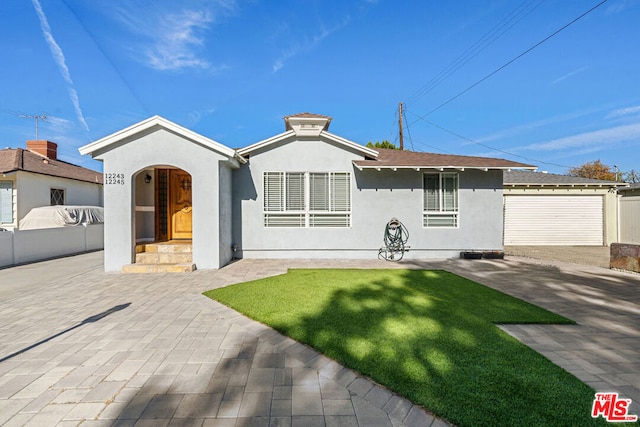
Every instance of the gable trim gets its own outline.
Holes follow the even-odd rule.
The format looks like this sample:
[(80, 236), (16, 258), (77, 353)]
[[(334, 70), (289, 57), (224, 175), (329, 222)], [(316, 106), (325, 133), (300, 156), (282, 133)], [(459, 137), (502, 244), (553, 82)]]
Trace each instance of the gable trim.
[[(320, 137), (333, 142), (337, 143), (337, 144), (360, 152), (364, 157), (375, 158), (378, 156), (378, 152), (374, 150), (328, 132), (324, 130), (320, 132)], [(296, 133), (293, 129), (266, 139), (237, 150), (237, 153), (241, 156), (246, 156), (257, 150), (265, 148), (283, 141), (291, 137), (296, 136)]]
[(228, 157), (231, 163), (246, 163), (247, 160), (236, 154), (236, 151), (224, 145), (172, 122), (160, 116), (156, 115), (91, 143), (79, 148), (80, 155), (85, 155), (89, 154), (93, 157), (96, 152), (106, 149), (122, 140), (130, 137), (156, 126), (163, 128), (200, 144)]

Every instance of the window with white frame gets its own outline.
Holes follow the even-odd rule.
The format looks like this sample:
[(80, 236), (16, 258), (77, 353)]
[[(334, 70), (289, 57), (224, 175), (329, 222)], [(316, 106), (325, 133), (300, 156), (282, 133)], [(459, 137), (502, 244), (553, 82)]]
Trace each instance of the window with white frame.
[(312, 228), (329, 227), (351, 227), (351, 189), (349, 172), (264, 172), (264, 227), (308, 227)]
[(0, 223), (13, 223), (13, 185), (12, 181), (0, 181)]
[(458, 227), (458, 192), (459, 186), (457, 173), (428, 173), (423, 175), (423, 227)]
[(51, 188), (50, 191), (50, 204), (51, 206), (58, 205), (64, 205), (65, 203), (65, 191), (66, 190), (62, 189)]

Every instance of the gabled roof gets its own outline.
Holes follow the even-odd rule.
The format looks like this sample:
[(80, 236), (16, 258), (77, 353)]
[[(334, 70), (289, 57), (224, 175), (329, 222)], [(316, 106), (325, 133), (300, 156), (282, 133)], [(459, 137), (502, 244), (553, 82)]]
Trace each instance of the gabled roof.
[(104, 152), (111, 146), (125, 139), (155, 127), (159, 127), (170, 131), (200, 144), (228, 157), (241, 163), (245, 163), (246, 160), (236, 155), (235, 150), (181, 126), (162, 117), (156, 115), (96, 141), (79, 148), (80, 154), (84, 155), (89, 154), (94, 156), (94, 153)]
[(466, 169), (479, 169), (483, 170), (496, 169), (508, 170), (513, 168), (532, 169), (536, 169), (536, 166), (511, 161), (503, 159), (469, 156), (465, 156), (408, 151), (406, 150), (384, 149), (376, 149), (379, 153), (377, 159), (371, 160), (357, 160), (352, 163), (359, 169), (395, 169), (410, 168), (418, 170), (421, 169), (456, 169), (461, 170)]
[[(246, 156), (257, 150), (269, 147), (270, 146), (275, 145), (297, 135), (295, 130), (292, 129), (285, 132), (237, 150), (237, 153), (241, 156)], [(338, 136), (323, 130), (319, 133), (319, 137), (333, 142), (337, 144), (354, 150), (366, 157), (377, 157), (377, 151), (363, 146), (354, 142)]]
[(521, 185), (550, 186), (598, 186), (623, 187), (629, 184), (616, 181), (594, 179), (557, 174), (526, 171), (510, 171), (504, 173), (504, 185), (516, 186)]
[(0, 150), (0, 173), (6, 174), (13, 172), (22, 171), (51, 176), (99, 184), (103, 182), (102, 173), (75, 165), (56, 159), (52, 159), (22, 148)]

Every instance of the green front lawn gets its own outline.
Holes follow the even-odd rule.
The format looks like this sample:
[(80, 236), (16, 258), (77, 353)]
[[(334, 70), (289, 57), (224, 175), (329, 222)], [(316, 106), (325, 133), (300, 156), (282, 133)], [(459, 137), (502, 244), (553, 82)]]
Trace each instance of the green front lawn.
[(595, 391), (576, 378), (499, 329), (495, 323), (575, 323), (570, 320), (445, 271), (387, 270), (299, 269), (286, 274), (209, 291), (205, 294), (301, 342), (306, 343), (328, 356), (365, 375), (459, 426), (488, 426), (581, 425), (604, 424), (602, 419), (594, 420), (589, 416)]

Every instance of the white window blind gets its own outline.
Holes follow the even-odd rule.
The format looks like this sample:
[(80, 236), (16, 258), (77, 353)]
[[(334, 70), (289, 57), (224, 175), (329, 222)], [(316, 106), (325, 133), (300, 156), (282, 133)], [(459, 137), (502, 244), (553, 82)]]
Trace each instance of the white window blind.
[(264, 227), (350, 227), (351, 195), (351, 181), (349, 172), (264, 172)]
[(266, 172), (264, 175), (264, 211), (284, 211), (284, 205), (283, 200), (284, 192), (284, 184), (283, 179), (284, 173), (280, 172)]
[(423, 183), (423, 227), (458, 227), (458, 195), (459, 185), (457, 173), (440, 173), (438, 174), (424, 174)]
[(13, 183), (10, 181), (0, 181), (0, 223), (13, 223)]

